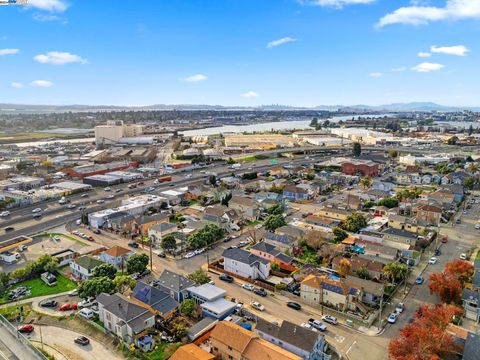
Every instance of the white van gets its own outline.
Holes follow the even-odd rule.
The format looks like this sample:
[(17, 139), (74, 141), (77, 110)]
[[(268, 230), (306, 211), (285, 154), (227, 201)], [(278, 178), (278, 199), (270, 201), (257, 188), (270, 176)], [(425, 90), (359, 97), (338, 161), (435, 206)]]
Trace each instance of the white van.
[(92, 319), (94, 317), (94, 313), (91, 309), (87, 308), (83, 308), (77, 313), (81, 316), (88, 320)]

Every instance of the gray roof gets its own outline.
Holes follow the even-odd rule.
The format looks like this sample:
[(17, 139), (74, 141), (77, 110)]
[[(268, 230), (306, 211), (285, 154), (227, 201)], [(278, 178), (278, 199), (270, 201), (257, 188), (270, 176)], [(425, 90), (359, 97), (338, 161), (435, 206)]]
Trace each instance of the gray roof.
[(281, 341), (292, 345), (305, 351), (312, 352), (319, 337), (323, 336), (323, 335), (290, 322), (284, 320), (280, 326), (275, 325), (264, 320), (258, 317), (257, 320), (256, 331), (260, 331), (269, 335)]
[(143, 307), (131, 302), (122, 295), (118, 293), (111, 295), (101, 293), (97, 298), (98, 303), (103, 305), (104, 310), (110, 312), (129, 325), (136, 334), (142, 331), (146, 328), (146, 321), (155, 316)]
[(74, 263), (89, 271), (93, 270), (96, 267), (104, 264), (103, 262), (95, 258), (85, 255), (74, 260)]
[(383, 231), (383, 232), (390, 235), (403, 237), (406, 238), (417, 239), (417, 234), (407, 231), (393, 228), (389, 228)]
[(213, 318), (207, 317), (206, 317), (200, 321), (192, 326), (187, 332), (189, 339), (193, 341), (195, 339), (199, 336), (213, 327), (218, 321), (218, 320)]
[(476, 334), (469, 332), (465, 343), (463, 354), (463, 359), (466, 360), (475, 360), (480, 359), (480, 336)]
[(150, 227), (151, 230), (154, 231), (165, 231), (169, 230), (173, 228), (178, 228), (178, 224), (174, 223), (166, 222), (161, 222), (163, 223), (156, 224)]
[(473, 276), (472, 283), (476, 288), (480, 288), (480, 269), (476, 268)]
[(194, 282), (181, 275), (175, 273), (168, 270), (164, 270), (160, 276), (158, 280), (160, 285), (168, 289), (176, 292), (180, 292), (196, 284)]
[(471, 300), (476, 299), (480, 304), (480, 292), (472, 290), (465, 288), (462, 292), (462, 300), (473, 299)]
[(260, 263), (268, 264), (269, 262), (268, 261), (242, 249), (237, 248), (233, 248), (231, 249), (227, 249), (223, 252), (222, 256), (228, 258), (233, 259), (241, 263), (251, 265), (257, 262), (262, 262)]
[(158, 288), (153, 287), (140, 281), (138, 281), (133, 291), (133, 297), (142, 302), (148, 305), (155, 310), (162, 314), (166, 314), (175, 309), (180, 305), (177, 301), (170, 297), (169, 293)]
[(151, 222), (158, 221), (169, 217), (171, 213), (167, 212), (160, 212), (162, 213), (152, 214), (154, 215), (141, 216), (141, 217), (137, 219), (137, 223), (141, 224), (145, 224)]

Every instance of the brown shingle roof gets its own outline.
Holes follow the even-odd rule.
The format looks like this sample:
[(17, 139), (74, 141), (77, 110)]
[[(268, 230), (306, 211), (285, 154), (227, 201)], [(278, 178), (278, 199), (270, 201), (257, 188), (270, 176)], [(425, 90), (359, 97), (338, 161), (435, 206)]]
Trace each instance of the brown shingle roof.
[(130, 250), (119, 246), (115, 246), (105, 251), (104, 253), (109, 255), (113, 257), (117, 257), (125, 255), (131, 252)]
[(211, 334), (211, 338), (216, 340), (228, 346), (241, 353), (245, 350), (251, 340), (257, 337), (254, 333), (243, 328), (230, 322), (222, 321), (216, 325)]
[(216, 357), (212, 354), (211, 354), (194, 344), (191, 343), (186, 345), (179, 347), (175, 353), (170, 357), (170, 360), (212, 360)]

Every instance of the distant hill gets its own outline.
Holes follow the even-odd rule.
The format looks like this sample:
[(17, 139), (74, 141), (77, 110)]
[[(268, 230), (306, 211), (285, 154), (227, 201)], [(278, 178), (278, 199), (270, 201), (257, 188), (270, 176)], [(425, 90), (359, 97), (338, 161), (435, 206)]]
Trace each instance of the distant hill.
[(180, 104), (174, 105), (162, 104), (158, 104), (143, 106), (124, 106), (102, 105), (46, 105), (24, 104), (14, 104), (6, 103), (0, 104), (0, 114), (17, 113), (38, 113), (61, 112), (113, 111), (130, 110), (188, 110), (192, 111), (199, 110), (211, 110), (226, 111), (231, 110), (262, 111), (283, 111), (310, 110), (337, 111), (366, 112), (370, 111), (375, 112), (408, 112), (417, 111), (428, 112), (432, 111), (451, 112), (466, 110), (476, 111), (480, 111), (480, 107), (467, 107), (445, 106), (430, 102), (413, 102), (409, 103), (395, 103), (376, 106), (365, 105), (361, 104), (357, 105), (322, 105), (311, 107), (298, 107), (274, 104), (270, 105), (263, 105), (256, 107), (251, 107), (191, 104)]

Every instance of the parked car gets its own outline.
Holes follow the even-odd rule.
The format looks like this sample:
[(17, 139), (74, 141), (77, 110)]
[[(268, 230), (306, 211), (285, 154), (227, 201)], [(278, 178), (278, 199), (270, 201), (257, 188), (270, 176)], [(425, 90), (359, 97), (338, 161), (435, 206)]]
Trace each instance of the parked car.
[(315, 332), (317, 331), (316, 328), (314, 328), (311, 324), (307, 323), (302, 323), (300, 326), (307, 329), (311, 331), (315, 331)]
[(100, 229), (96, 229), (96, 228), (91, 231), (95, 234), (101, 234), (101, 233)]
[(295, 302), (287, 302), (287, 306), (293, 309), (297, 310), (301, 310), (301, 305)]
[(398, 318), (398, 314), (396, 313), (391, 313), (388, 318), (387, 321), (392, 324), (396, 323), (396, 322)]
[(463, 254), (460, 254), (459, 258), (462, 260), (467, 260), (467, 256), (466, 253), (461, 253)]
[(184, 255), (185, 260), (186, 259), (188, 259), (194, 257), (196, 255), (195, 252), (190, 252)]
[(405, 308), (405, 307), (404, 303), (398, 303), (395, 308), (395, 311), (399, 314), (403, 312)]
[(165, 252), (161, 251), (160, 250), (157, 254), (158, 257), (162, 258), (166, 258), (166, 256)]
[(32, 324), (29, 324), (21, 326), (18, 330), (21, 333), (25, 333), (29, 334), (33, 332), (34, 330), (34, 326)]
[(84, 336), (81, 336), (74, 339), (74, 343), (84, 346), (86, 346), (90, 343), (89, 339)]
[(202, 253), (205, 252), (205, 248), (201, 248), (196, 250), (193, 252), (197, 255)]
[(69, 209), (75, 209), (76, 207), (76, 205), (74, 204), (70, 204), (66, 207)]
[(312, 318), (311, 317), (308, 321), (309, 324), (315, 328), (321, 331), (325, 331), (327, 328), (325, 324), (318, 320), (316, 320)]
[(53, 300), (49, 300), (45, 301), (41, 303), (40, 304), (41, 307), (49, 307), (54, 308), (52, 307), (57, 307), (58, 303), (57, 301)]
[(88, 239), (86, 240), (93, 242), (96, 240), (91, 236), (90, 236), (86, 238)]
[(105, 200), (101, 199), (100, 199), (96, 201), (98, 202), (96, 203), (101, 204), (105, 202)]
[(259, 302), (253, 301), (252, 303), (251, 301), (251, 306), (256, 309), (260, 311), (264, 311), (265, 309), (265, 307), (261, 304)]
[(256, 288), (252, 291), (256, 294), (263, 297), (266, 297), (268, 294), (266, 290), (262, 288)]
[(77, 296), (78, 294), (78, 289), (74, 289), (68, 292), (68, 296)]
[(419, 285), (423, 284), (424, 280), (425, 279), (421, 276), (418, 276), (415, 281), (415, 284)]
[(107, 191), (111, 191), (111, 188), (110, 187), (106, 187), (105, 186), (104, 191), (109, 192)]
[(127, 245), (130, 247), (137, 248), (139, 247), (138, 243), (134, 242), (129, 242)]
[(35, 215), (34, 213), (32, 217), (35, 219), (38, 219), (42, 217), (42, 214), (40, 213), (35, 213)]
[(32, 213), (38, 213), (42, 211), (42, 209), (40, 208), (36, 208), (32, 210)]
[(82, 308), (78, 313), (78, 315), (88, 320), (92, 319), (94, 316), (94, 314), (92, 310), (88, 308)]
[(338, 323), (338, 321), (336, 317), (329, 315), (324, 315), (323, 317), (322, 315), (322, 320), (333, 325), (337, 325)]
[(436, 256), (440, 256), (441, 255), (441, 251), (438, 247), (436, 250), (435, 248), (434, 255)]
[(4, 211), (0, 213), (0, 217), (6, 217), (10, 215), (10, 212), (8, 211)]
[(245, 290), (251, 291), (255, 290), (255, 287), (252, 285), (248, 283), (246, 283), (242, 285), (242, 288), (247, 289)]
[(82, 193), (81, 198), (85, 198), (90, 196), (87, 194), (83, 194)]
[(95, 299), (93, 298), (88, 298), (90, 299), (83, 300), (77, 304), (78, 309), (79, 308), (83, 308), (91, 306), (97, 303)]
[(151, 272), (151, 270), (150, 269), (146, 269), (144, 270), (140, 273), (141, 278), (142, 277), (149, 275)]
[(448, 242), (448, 238), (449, 237), (446, 236), (442, 237), (441, 242), (443, 243), (447, 243)]
[(8, 226), (4, 228), (5, 233), (6, 232), (9, 232), (14, 230), (16, 229), (12, 226)]
[(59, 307), (59, 311), (65, 311), (76, 310), (77, 308), (77, 304), (73, 303), (75, 304), (65, 303), (67, 304), (64, 304)]
[(435, 257), (431, 257), (428, 262), (428, 263), (433, 265), (437, 263), (437, 258)]
[(221, 274), (219, 277), (219, 279), (226, 282), (231, 283), (234, 281), (234, 278), (231, 276), (225, 274)]

